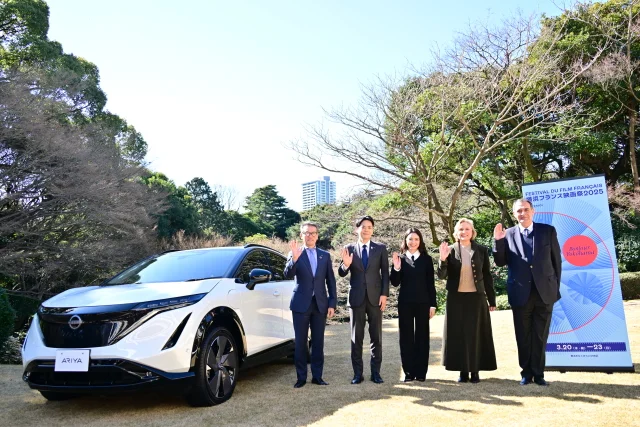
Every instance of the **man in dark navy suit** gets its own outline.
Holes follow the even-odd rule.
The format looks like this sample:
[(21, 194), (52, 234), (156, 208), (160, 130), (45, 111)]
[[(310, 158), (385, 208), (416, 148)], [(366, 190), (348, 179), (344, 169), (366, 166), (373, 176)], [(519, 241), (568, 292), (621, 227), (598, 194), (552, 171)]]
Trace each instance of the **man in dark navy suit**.
[(388, 254), (386, 246), (371, 240), (374, 228), (374, 219), (370, 216), (364, 216), (356, 221), (356, 232), (358, 236), (358, 242), (346, 245), (341, 252), (342, 260), (338, 270), (339, 277), (344, 277), (350, 273), (350, 281), (348, 303), (350, 315), (351, 337), (351, 356), (354, 375), (351, 384), (360, 384), (363, 380), (363, 346), (365, 322), (369, 324), (370, 347), (371, 357), (370, 361), (371, 379), (374, 383), (379, 384), (384, 382), (380, 374), (382, 355), (382, 319), (389, 294), (389, 276), (390, 272)]
[(318, 225), (311, 222), (306, 222), (301, 225), (301, 236), (305, 246), (299, 246), (297, 241), (291, 241), (289, 245), (291, 250), (284, 272), (287, 279), (295, 278), (296, 282), (290, 304), (290, 309), (293, 313), (293, 322), (295, 337), (295, 351), (294, 358), (297, 376), (297, 381), (293, 387), (300, 388), (306, 384), (307, 374), (307, 352), (309, 328), (311, 328), (311, 361), (312, 383), (319, 385), (329, 385), (322, 379), (324, 356), (323, 349), (326, 318), (334, 315), (337, 301), (336, 292), (336, 281), (329, 253), (315, 247), (318, 239)]
[(496, 265), (508, 267), (507, 292), (512, 311), (522, 378), (519, 384), (526, 385), (532, 382), (542, 386), (549, 385), (544, 378), (545, 353), (554, 303), (560, 299), (560, 286), (562, 263), (560, 248), (555, 228), (550, 225), (533, 222), (534, 208), (529, 200), (519, 199), (513, 203), (513, 213), (519, 224), (504, 231), (502, 224), (497, 224), (494, 230), (494, 243), (493, 252)]

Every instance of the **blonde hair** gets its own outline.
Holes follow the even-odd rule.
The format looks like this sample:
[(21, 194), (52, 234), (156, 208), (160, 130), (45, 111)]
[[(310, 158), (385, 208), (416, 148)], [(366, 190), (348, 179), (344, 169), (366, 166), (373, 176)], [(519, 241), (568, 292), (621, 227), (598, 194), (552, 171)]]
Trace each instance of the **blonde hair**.
[(469, 223), (472, 229), (472, 236), (470, 240), (474, 240), (477, 236), (477, 232), (475, 229), (474, 225), (473, 220), (466, 218), (462, 218), (457, 221), (457, 222), (454, 227), (454, 231), (453, 235), (457, 242), (459, 240), (458, 235), (458, 230), (457, 232), (458, 226), (462, 223)]

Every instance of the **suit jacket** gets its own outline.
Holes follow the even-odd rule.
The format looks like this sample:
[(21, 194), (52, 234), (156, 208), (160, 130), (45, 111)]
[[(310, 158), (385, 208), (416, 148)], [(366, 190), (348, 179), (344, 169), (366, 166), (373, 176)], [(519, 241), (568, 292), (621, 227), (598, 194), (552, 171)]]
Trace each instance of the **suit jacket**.
[[(490, 268), (489, 255), (489, 249), (472, 241), (470, 250), (471, 256), (471, 264), (476, 292), (486, 295), (489, 305), (495, 308), (496, 304), (496, 299), (495, 290), (493, 284), (493, 279)], [(461, 256), (458, 250), (459, 246), (455, 244), (449, 246), (451, 252), (445, 261), (441, 261), (438, 257), (438, 277), (441, 279), (447, 279), (446, 288), (449, 291), (457, 291), (459, 287), (462, 264)]]
[(433, 261), (431, 257), (426, 253), (422, 253), (413, 263), (403, 255), (401, 257), (401, 266), (400, 271), (396, 271), (392, 264), (390, 274), (391, 285), (396, 286), (401, 285), (398, 298), (398, 303), (403, 304), (410, 303), (427, 304), (431, 307), (437, 308), (437, 298), (435, 284)]
[(327, 251), (316, 248), (317, 261), (316, 276), (313, 275), (311, 265), (305, 249), (298, 258), (297, 262), (293, 262), (293, 257), (290, 252), (288, 258), (285, 268), (284, 274), (287, 279), (292, 279), (295, 277), (296, 284), (294, 288), (290, 304), (290, 310), (303, 313), (307, 311), (311, 303), (313, 295), (315, 295), (318, 310), (322, 313), (326, 313), (329, 307), (336, 309), (337, 297), (336, 282), (330, 255)]
[(493, 253), (496, 266), (508, 266), (507, 290), (509, 302), (512, 307), (525, 306), (530, 294), (532, 285), (536, 287), (544, 304), (552, 304), (560, 299), (560, 286), (562, 263), (561, 254), (556, 229), (552, 226), (540, 223), (533, 223), (533, 253), (532, 260), (527, 260), (523, 247), (522, 237), (518, 226), (507, 229), (505, 238), (494, 241)]
[(357, 243), (352, 243), (345, 246), (349, 254), (353, 254), (353, 261), (347, 269), (341, 261), (338, 271), (340, 277), (345, 277), (349, 272), (351, 273), (349, 290), (348, 305), (354, 307), (358, 307), (364, 303), (365, 291), (370, 303), (375, 306), (379, 306), (379, 299), (381, 295), (389, 296), (389, 265), (388, 252), (386, 246), (382, 244), (370, 241), (368, 253), (368, 264), (365, 270), (360, 251)]

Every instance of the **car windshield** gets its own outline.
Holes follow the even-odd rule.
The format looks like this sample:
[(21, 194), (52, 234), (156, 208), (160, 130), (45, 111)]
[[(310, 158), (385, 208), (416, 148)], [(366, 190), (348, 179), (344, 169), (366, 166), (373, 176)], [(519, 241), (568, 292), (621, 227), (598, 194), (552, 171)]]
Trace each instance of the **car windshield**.
[(210, 249), (169, 252), (146, 259), (129, 268), (108, 281), (105, 285), (117, 285), (139, 283), (190, 281), (213, 278), (220, 278), (226, 273), (232, 261), (241, 250), (241, 248), (216, 248)]

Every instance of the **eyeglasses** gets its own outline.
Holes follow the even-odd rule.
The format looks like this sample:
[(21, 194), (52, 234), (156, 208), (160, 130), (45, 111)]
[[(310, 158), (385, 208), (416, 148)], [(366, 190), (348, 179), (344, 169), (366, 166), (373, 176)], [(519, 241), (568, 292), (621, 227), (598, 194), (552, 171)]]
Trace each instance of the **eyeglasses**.
[(311, 236), (315, 236), (319, 233), (315, 232), (301, 232), (301, 234), (308, 237)]

